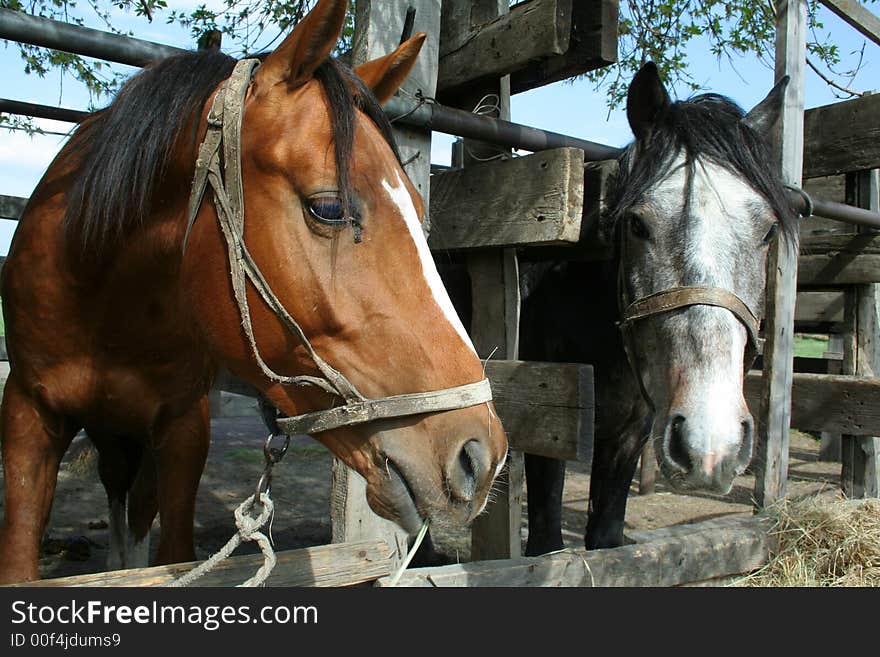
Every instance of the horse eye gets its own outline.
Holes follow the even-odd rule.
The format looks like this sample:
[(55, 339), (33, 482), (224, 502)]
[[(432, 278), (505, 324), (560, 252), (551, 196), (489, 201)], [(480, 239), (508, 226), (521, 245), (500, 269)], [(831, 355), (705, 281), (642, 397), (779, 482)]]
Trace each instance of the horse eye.
[(321, 222), (330, 225), (339, 225), (347, 223), (347, 219), (344, 215), (342, 199), (338, 196), (334, 195), (328, 195), (313, 197), (308, 199), (308, 206), (310, 214), (316, 219)]
[(630, 232), (636, 237), (643, 240), (646, 240), (650, 238), (650, 232), (646, 224), (643, 219), (636, 215), (631, 215), (629, 221)]
[(778, 224), (773, 224), (763, 239), (763, 244), (768, 244), (776, 237), (778, 230)]

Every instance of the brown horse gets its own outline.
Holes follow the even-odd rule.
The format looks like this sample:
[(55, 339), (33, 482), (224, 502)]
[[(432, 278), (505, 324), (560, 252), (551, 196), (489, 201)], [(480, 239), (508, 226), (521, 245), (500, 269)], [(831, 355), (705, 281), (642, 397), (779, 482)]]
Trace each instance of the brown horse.
[[(389, 55), (350, 70), (329, 56), (342, 28), (347, 0), (322, 0), (252, 75), (243, 104), (239, 154), (243, 208), (242, 241), (273, 294), (308, 338), (301, 341), (251, 284), (245, 288), (255, 344), (248, 338), (241, 305), (237, 302), (216, 194), (206, 193), (196, 208), (188, 235), (188, 204), (199, 145), (209, 129), (208, 114), (219, 85), (228, 78), (237, 62), (219, 53), (192, 53), (160, 62), (131, 79), (110, 106), (85, 120), (49, 167), (22, 216), (5, 265), (2, 289), (11, 370), (2, 406), (2, 448), (6, 506), (0, 538), (0, 583), (38, 579), (38, 549), (51, 507), (59, 463), (76, 432), (83, 427), (96, 446), (113, 517), (126, 517), (130, 534), (117, 563), (126, 567), (144, 556), (143, 544), (157, 511), (162, 525), (157, 557), (160, 564), (194, 559), (193, 532), (194, 502), (209, 443), (207, 392), (218, 369), (223, 366), (258, 389), (285, 416), (339, 406), (338, 396), (300, 383), (327, 372), (317, 362), (332, 363), (364, 397), (373, 398), (452, 388), (484, 380), (482, 367), (438, 277), (420, 227), (422, 201), (401, 167), (379, 104), (390, 97), (408, 75), (425, 36), (414, 37)], [(333, 428), (315, 436), (336, 455), (366, 478), (371, 508), (413, 532), (426, 516), (464, 523), (480, 512), (506, 453), (506, 438), (490, 401), (464, 407)], [(285, 373), (271, 379), (266, 370)]]

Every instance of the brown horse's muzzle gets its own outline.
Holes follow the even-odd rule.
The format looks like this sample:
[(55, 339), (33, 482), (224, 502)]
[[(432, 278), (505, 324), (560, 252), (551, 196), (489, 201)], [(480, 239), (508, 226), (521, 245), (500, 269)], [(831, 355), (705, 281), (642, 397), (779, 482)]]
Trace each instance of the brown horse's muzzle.
[(411, 534), (416, 533), (426, 519), (444, 524), (453, 523), (459, 525), (470, 521), (484, 509), (492, 485), (506, 458), (506, 441), (502, 427), (490, 403), (478, 407), (429, 416), (414, 424), (381, 431), (371, 440), (376, 456), (364, 474), (368, 483), (368, 499), (374, 511), (399, 525)]

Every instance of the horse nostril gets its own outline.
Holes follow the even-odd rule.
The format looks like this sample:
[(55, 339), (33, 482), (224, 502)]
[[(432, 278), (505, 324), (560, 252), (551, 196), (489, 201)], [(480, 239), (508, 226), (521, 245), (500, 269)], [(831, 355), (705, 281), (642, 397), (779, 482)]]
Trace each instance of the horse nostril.
[(686, 420), (682, 415), (677, 415), (673, 417), (668, 426), (668, 430), (667, 447), (668, 455), (672, 462), (685, 473), (689, 473), (693, 469), (693, 464), (687, 446), (685, 435), (686, 430), (685, 426)]
[(451, 494), (464, 502), (471, 502), (475, 496), (480, 482), (488, 472), (489, 464), (488, 454), (485, 447), (478, 440), (468, 440), (462, 447), (453, 466), (447, 474)]

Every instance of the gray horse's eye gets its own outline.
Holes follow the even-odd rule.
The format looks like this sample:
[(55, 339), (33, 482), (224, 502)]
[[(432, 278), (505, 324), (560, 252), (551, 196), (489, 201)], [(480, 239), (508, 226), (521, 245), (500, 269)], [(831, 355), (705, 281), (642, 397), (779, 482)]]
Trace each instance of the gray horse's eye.
[(311, 215), (320, 222), (330, 225), (339, 225), (347, 223), (347, 219), (344, 215), (342, 200), (338, 195), (325, 195), (312, 197), (308, 199), (308, 208)]
[(778, 224), (773, 224), (763, 239), (763, 244), (768, 244), (773, 241), (776, 236), (778, 232)]
[(633, 214), (629, 218), (629, 228), (631, 233), (636, 237), (643, 240), (646, 240), (650, 238), (650, 232), (647, 225), (643, 219), (637, 215)]

